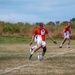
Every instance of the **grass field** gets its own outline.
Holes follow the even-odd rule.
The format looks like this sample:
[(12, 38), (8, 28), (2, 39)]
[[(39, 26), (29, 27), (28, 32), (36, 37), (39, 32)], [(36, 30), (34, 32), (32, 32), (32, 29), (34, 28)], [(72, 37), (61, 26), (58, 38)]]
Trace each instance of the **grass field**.
[[(15, 38), (10, 37), (12, 38), (6, 37), (1, 37), (0, 40), (1, 41), (0, 44), (0, 74), (3, 75), (75, 75), (75, 40), (71, 40), (71, 48), (66, 48), (67, 45), (67, 41), (63, 46), (63, 48), (59, 48), (59, 45), (62, 40), (60, 39), (56, 39), (58, 43), (57, 45), (52, 42), (51, 40), (47, 39), (47, 51), (45, 55), (44, 60), (40, 61), (37, 60), (37, 55), (40, 54), (41, 54), (42, 50), (43, 49), (41, 49), (34, 54), (31, 60), (28, 59), (30, 46), (29, 47), (29, 43), (30, 39), (19, 37), (17, 38), (13, 37)], [(32, 45), (33, 46), (35, 43)]]

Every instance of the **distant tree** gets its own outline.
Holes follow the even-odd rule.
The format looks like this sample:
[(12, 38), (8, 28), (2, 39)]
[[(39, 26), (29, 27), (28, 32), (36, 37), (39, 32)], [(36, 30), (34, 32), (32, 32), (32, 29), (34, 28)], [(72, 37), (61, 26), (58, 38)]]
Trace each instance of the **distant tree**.
[(24, 25), (24, 23), (23, 22), (19, 22), (16, 24), (20, 25)]
[(2, 26), (3, 28), (4, 22), (5, 21), (0, 21), (0, 26)]
[(64, 21), (59, 25), (64, 25), (62, 26), (67, 25), (68, 21)]
[(55, 23), (53, 22), (48, 22), (47, 25), (50, 25), (55, 26)]
[(40, 23), (45, 24), (43, 22), (37, 22), (34, 24), (38, 26)]
[(72, 24), (72, 26), (74, 26), (73, 28), (75, 28), (75, 22), (75, 18), (73, 18), (70, 20)]
[(60, 25), (60, 21), (56, 21), (56, 26), (59, 26)]
[(75, 18), (73, 18), (69, 20), (72, 22), (75, 22)]
[(33, 24), (35, 25), (39, 25), (38, 21), (37, 23)]
[(26, 22), (25, 25), (26, 26), (30, 26), (31, 24)]
[(73, 18), (70, 20), (71, 22), (72, 29), (75, 29), (75, 18)]

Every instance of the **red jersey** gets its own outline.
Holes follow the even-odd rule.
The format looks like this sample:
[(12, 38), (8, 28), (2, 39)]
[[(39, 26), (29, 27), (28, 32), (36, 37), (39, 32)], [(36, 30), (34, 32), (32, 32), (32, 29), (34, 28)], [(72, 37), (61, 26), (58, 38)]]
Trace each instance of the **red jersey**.
[(64, 28), (64, 32), (70, 31), (71, 30), (71, 26), (67, 26)]
[(38, 28), (34, 31), (35, 36), (36, 35), (39, 36), (41, 36), (41, 38), (44, 42), (45, 40), (45, 34), (48, 34), (48, 30), (45, 28), (42, 29)]

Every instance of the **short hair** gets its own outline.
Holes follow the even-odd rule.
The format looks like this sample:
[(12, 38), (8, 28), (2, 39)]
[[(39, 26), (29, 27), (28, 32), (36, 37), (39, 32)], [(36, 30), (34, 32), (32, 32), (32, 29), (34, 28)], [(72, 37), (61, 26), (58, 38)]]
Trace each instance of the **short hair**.
[(43, 23), (39, 23), (39, 26), (43, 26)]
[(71, 22), (67, 22), (70, 23), (71, 25)]

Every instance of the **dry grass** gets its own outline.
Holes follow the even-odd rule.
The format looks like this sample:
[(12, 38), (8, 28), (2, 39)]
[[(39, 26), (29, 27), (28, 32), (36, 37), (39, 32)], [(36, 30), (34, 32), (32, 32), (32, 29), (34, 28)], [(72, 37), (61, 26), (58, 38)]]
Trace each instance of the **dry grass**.
[[(34, 31), (37, 27), (40, 27), (37, 25), (30, 25), (26, 26), (24, 25), (20, 27), (19, 25), (8, 25), (8, 24), (3, 26), (3, 25), (0, 24), (0, 36), (18, 36), (31, 37)], [(63, 34), (62, 35), (63, 31), (63, 30), (65, 26), (64, 25), (62, 26), (63, 25), (58, 26), (54, 26), (50, 25), (52, 26), (46, 25), (45, 26), (53, 37), (60, 38), (61, 38), (61, 37)], [(75, 35), (74, 31), (75, 33), (75, 28), (72, 28), (72, 33), (71, 38), (74, 39), (75, 39)], [(16, 27), (11, 27), (11, 26), (15, 26)], [(11, 30), (11, 28), (12, 28), (12, 29)], [(14, 29), (15, 28), (17, 29)]]
[[(37, 61), (37, 56), (40, 52), (41, 54), (41, 49), (33, 55), (32, 59), (30, 60), (28, 60), (29, 50), (30, 46), (29, 48), (29, 44), (0, 44), (0, 72), (5, 71), (3, 70), (12, 68), (26, 64), (29, 64), (30, 62), (30, 65), (26, 67), (21, 68), (18, 70), (14, 70), (4, 74), (2, 75), (75, 75), (75, 50), (69, 53), (65, 53), (67, 54), (51, 57), (50, 58), (40, 61), (39, 63), (39, 61), (33, 64), (34, 61)], [(47, 47), (47, 51), (45, 57), (55, 55), (55, 54), (63, 52), (73, 50), (71, 49), (75, 49), (75, 44), (73, 40), (71, 42), (71, 48), (67, 49), (69, 48), (66, 48), (66, 42), (65, 45), (64, 44), (63, 48), (59, 49), (61, 48), (58, 48), (60, 42), (59, 41), (57, 45), (52, 44), (54, 43), (49, 43), (48, 41)]]

